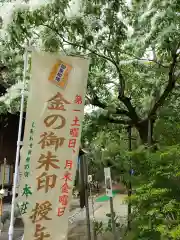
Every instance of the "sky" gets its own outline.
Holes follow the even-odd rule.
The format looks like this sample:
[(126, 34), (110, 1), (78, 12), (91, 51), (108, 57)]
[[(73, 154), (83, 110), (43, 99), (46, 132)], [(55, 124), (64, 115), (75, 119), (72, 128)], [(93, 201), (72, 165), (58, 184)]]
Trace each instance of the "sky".
[[(51, 1), (49, 0), (29, 0), (29, 2), (28, 4), (24, 3), (21, 3), (24, 1), (20, 0), (13, 0), (9, 3), (5, 3), (4, 6), (1, 6), (0, 4), (0, 16), (2, 16), (6, 26), (10, 21), (12, 13), (14, 9), (15, 8), (24, 7), (28, 5), (32, 7), (32, 8), (36, 8), (40, 6), (49, 2)], [(70, 12), (69, 13), (69, 14), (74, 15), (78, 13), (80, 4), (80, 0), (72, 0), (71, 3), (72, 7)], [(132, 0), (126, 0), (127, 4), (130, 5)]]
[[(14, 0), (12, 1), (3, 5), (3, 7), (0, 3), (0, 15), (3, 19), (4, 25), (4, 30), (8, 24), (9, 22), (10, 24), (12, 14), (14, 9), (19, 8), (25, 8), (28, 6), (29, 6), (33, 9), (35, 9), (42, 5), (46, 4), (52, 0), (29, 0), (29, 3), (23, 3), (23, 1), (21, 0)], [(66, 14), (70, 16), (77, 15), (79, 11), (80, 4), (80, 0), (71, 0), (71, 10), (69, 10)], [(85, 108), (85, 112), (87, 112), (92, 111), (92, 109), (89, 105)], [(10, 90), (8, 94), (9, 95), (13, 95), (14, 97), (14, 88), (10, 89), (8, 90)], [(127, 4), (131, 4), (131, 0), (126, 0)], [(19, 86), (16, 86), (17, 89), (19, 89)], [(1, 98), (0, 100), (2, 100)]]
[(20, 0), (13, 0), (12, 2), (6, 3), (2, 6), (0, 6), (0, 16), (3, 18), (5, 26), (10, 22), (12, 13), (15, 8), (19, 8), (19, 7), (23, 8), (29, 5), (33, 8), (36, 8), (41, 5), (44, 4), (48, 3), (48, 0), (30, 0), (28, 4), (22, 2), (24, 1)]
[[(24, 7), (29, 6), (33, 9), (37, 8), (42, 5), (46, 4), (51, 1), (49, 0), (29, 0), (29, 3), (23, 3), (23, 1), (21, 0), (13, 0), (12, 2), (6, 3), (2, 6), (0, 4), (0, 15), (3, 19), (4, 20), (4, 24), (5, 26), (10, 22), (12, 13), (15, 8), (26, 8)], [(68, 12), (68, 14), (72, 15), (77, 14), (79, 10), (80, 2), (79, 0), (72, 0), (71, 3), (72, 6), (71, 11)]]
[[(10, 3), (6, 3), (4, 6), (0, 5), (0, 15), (3, 19), (5, 29), (9, 22), (10, 24), (12, 14), (14, 9), (17, 8), (26, 8), (28, 5), (33, 9), (37, 8), (42, 5), (46, 4), (51, 0), (30, 0), (29, 3), (30, 4), (22, 3), (22, 0), (15, 0)], [(23, 88), (22, 87), (22, 83), (17, 83), (9, 89), (8, 93), (4, 96), (0, 98), (0, 101), (2, 101), (9, 105), (10, 101), (15, 98), (19, 95), (19, 89)], [(70, 16), (78, 14), (80, 3), (79, 5), (79, 0), (72, 0), (72, 7), (70, 11), (67, 14)], [(90, 112), (92, 111), (92, 107), (88, 106), (85, 107), (85, 112)]]

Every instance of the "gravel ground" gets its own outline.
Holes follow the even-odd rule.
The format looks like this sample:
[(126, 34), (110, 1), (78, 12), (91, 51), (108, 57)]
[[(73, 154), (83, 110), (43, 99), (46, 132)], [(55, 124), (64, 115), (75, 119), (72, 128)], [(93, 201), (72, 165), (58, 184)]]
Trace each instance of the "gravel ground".
[[(14, 227), (14, 240), (21, 240), (23, 233), (23, 228), (22, 224), (20, 224), (17, 222)], [(9, 225), (9, 221), (7, 221), (4, 227), (3, 233), (2, 231), (0, 234), (0, 240), (8, 240), (8, 235)], [(74, 199), (72, 203), (71, 210), (73, 215), (79, 206), (79, 201), (78, 199)], [(4, 204), (3, 207), (3, 211), (10, 211), (10, 207), (11, 208), (10, 204)]]
[[(72, 235), (76, 234), (75, 228), (76, 229), (78, 223), (85, 220), (86, 216), (86, 214), (85, 209), (80, 210), (77, 203), (73, 202), (75, 203), (77, 208), (72, 208), (71, 215), (69, 219), (69, 230), (71, 234), (69, 240), (78, 239), (80, 238), (73, 238)], [(106, 214), (110, 212), (109, 206), (109, 202), (106, 202), (102, 203), (95, 203), (94, 206), (95, 214), (94, 216), (96, 220), (103, 221), (103, 222), (107, 221), (107, 219)], [(122, 203), (125, 195), (119, 195), (114, 198), (114, 208), (117, 214), (121, 216), (122, 217), (126, 217), (127, 215), (127, 205)], [(23, 233), (23, 229), (22, 225), (20, 228), (19, 223), (15, 224), (14, 235), (14, 240), (21, 240)], [(8, 240), (8, 234), (9, 222), (7, 222), (3, 232), (2, 232), (0, 236), (0, 240)], [(91, 219), (93, 216), (92, 212), (93, 214), (92, 204), (90, 200), (89, 205)], [(5, 207), (5, 209), (9, 209), (10, 205)], [(74, 234), (71, 233), (74, 232)], [(84, 238), (81, 239), (84, 240)]]
[[(15, 225), (14, 230), (14, 238), (12, 239), (16, 240), (20, 240), (22, 235), (23, 235), (23, 227), (19, 227)], [(8, 234), (9, 222), (7, 222), (4, 227), (4, 231), (2, 232), (0, 236), (0, 240), (8, 240)]]

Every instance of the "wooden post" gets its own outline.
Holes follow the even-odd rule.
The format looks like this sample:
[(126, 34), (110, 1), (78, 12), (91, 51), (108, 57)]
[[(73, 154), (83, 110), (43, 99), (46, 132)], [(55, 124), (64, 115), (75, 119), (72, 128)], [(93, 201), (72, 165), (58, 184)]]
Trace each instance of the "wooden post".
[[(129, 179), (130, 177), (129, 181), (128, 186), (129, 184), (128, 189), (128, 195), (129, 199), (128, 208), (128, 227), (127, 225), (129, 232), (131, 229), (131, 214), (132, 210), (131, 212), (132, 205), (131, 207), (131, 202), (130, 198), (132, 194), (132, 181), (131, 177), (132, 171), (132, 160), (130, 157), (129, 170)], [(128, 128), (128, 150), (131, 151), (132, 151), (132, 130), (130, 125)]]
[(113, 204), (113, 194), (112, 187), (111, 170), (109, 166), (108, 168), (104, 168), (105, 181), (106, 189), (106, 196), (108, 196), (110, 200), (110, 206), (111, 220), (112, 232), (113, 236), (113, 240), (117, 240), (116, 234), (116, 230), (115, 215)]
[(115, 240), (117, 240), (116, 235), (116, 230), (115, 215), (113, 203), (113, 197), (110, 197), (110, 208), (111, 216), (112, 230), (113, 235), (114, 239)]
[(88, 185), (88, 165), (87, 160), (84, 155), (82, 156), (84, 171), (84, 175), (85, 191), (85, 199), (86, 215), (87, 231), (88, 240), (91, 240), (91, 227), (90, 218), (89, 203)]

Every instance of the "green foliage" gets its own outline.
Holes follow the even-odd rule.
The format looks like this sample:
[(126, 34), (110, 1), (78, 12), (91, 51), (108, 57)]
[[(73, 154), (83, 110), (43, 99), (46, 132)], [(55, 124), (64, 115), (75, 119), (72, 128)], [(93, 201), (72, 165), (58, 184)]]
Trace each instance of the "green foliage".
[[(113, 214), (110, 213), (106, 214), (106, 215), (108, 219), (107, 220), (107, 224), (105, 224), (101, 221), (93, 221), (93, 225), (96, 236), (105, 232), (112, 232), (112, 215)], [(114, 212), (114, 218), (116, 229), (117, 234), (120, 230), (121, 235), (123, 235), (122, 229), (123, 230), (124, 230), (124, 226), (121, 222), (121, 220)]]
[[(111, 165), (113, 178), (119, 178), (126, 184), (130, 181), (129, 169), (133, 168), (134, 174), (131, 178), (134, 187), (138, 186), (131, 200), (134, 207), (133, 218), (134, 230), (134, 239), (148, 239), (152, 240), (179, 239), (180, 228), (179, 224), (180, 220), (179, 204), (180, 200), (179, 185), (180, 168), (179, 161), (180, 149), (179, 145), (180, 137), (180, 113), (179, 84), (180, 76), (179, 72), (180, 60), (179, 54), (180, 42), (180, 17), (179, 13), (180, 3), (176, 0), (153, 0), (149, 1), (133, 0), (129, 6), (125, 0), (83, 0), (75, 11), (71, 1), (63, 0), (53, 0), (32, 10), (28, 4), (23, 8), (15, 8), (9, 25), (5, 29), (3, 19), (0, 18), (1, 33), (0, 38), (0, 66), (6, 65), (8, 70), (5, 75), (0, 72), (0, 84), (3, 90), (0, 94), (0, 114), (8, 112), (19, 112), (20, 94), (23, 64), (23, 45), (25, 41), (30, 40), (32, 45), (42, 50), (72, 55), (89, 56), (91, 60), (86, 98), (86, 104), (95, 107), (90, 113), (86, 113), (83, 128), (82, 141), (87, 144), (88, 150), (89, 169), (99, 180), (103, 180), (103, 167)], [(159, 150), (153, 153), (142, 146), (138, 148), (140, 136), (143, 143), (147, 143), (148, 129), (148, 120), (153, 118), (154, 122), (153, 129), (153, 139), (157, 144)], [(133, 128), (133, 149), (137, 148), (133, 153), (128, 152), (127, 132), (123, 126), (130, 124)], [(98, 229), (102, 229), (102, 224), (96, 224)], [(4, 5), (6, 1), (1, 1)]]
[(144, 184), (142, 184), (136, 189), (136, 193), (131, 197), (131, 201), (134, 207), (133, 210), (133, 223), (137, 226), (136, 231), (136, 237), (133, 239), (151, 239), (153, 236), (153, 239), (179, 239), (180, 215), (179, 206), (180, 208), (180, 190), (179, 185), (180, 177), (179, 179), (180, 165), (179, 159), (180, 157), (180, 145), (174, 145), (176, 146), (169, 147), (155, 153), (149, 153), (144, 149), (140, 151), (136, 151), (132, 153), (133, 162), (137, 170), (135, 170), (137, 176), (142, 177)]
[(159, 119), (157, 120), (154, 133), (155, 137), (155, 139), (157, 139), (160, 144), (166, 146), (178, 144), (180, 141), (180, 123), (179, 118), (180, 120), (179, 110), (178, 110), (180, 106), (178, 105), (180, 104), (179, 97), (178, 89), (177, 89), (172, 97), (172, 101), (168, 101), (166, 105), (167, 106), (164, 106), (159, 115)]
[(93, 229), (94, 227), (93, 231), (94, 230), (96, 235), (97, 235), (103, 232), (104, 230), (103, 226), (103, 222), (102, 221), (98, 222), (100, 221), (93, 221)]
[[(31, 8), (28, 4), (21, 8), (16, 8), (12, 15), (12, 20), (6, 29), (11, 48), (14, 50), (18, 48), (18, 54), (22, 55), (22, 45), (27, 40), (31, 40), (31, 44), (43, 50), (54, 52), (62, 52), (68, 55), (85, 55), (91, 58), (90, 72), (89, 77), (87, 95), (87, 103), (98, 107), (104, 109), (103, 114), (98, 115), (97, 120), (105, 118), (104, 125), (108, 122), (119, 124), (132, 124), (138, 131), (143, 142), (147, 142), (147, 123), (144, 129), (143, 122), (148, 118), (153, 116), (158, 117), (158, 110), (164, 103), (168, 96), (172, 94), (173, 87), (166, 89), (167, 83), (178, 81), (178, 77), (175, 73), (180, 59), (175, 55), (178, 49), (179, 29), (179, 15), (175, 13), (178, 12), (179, 6), (178, 2), (173, 0), (170, 6), (167, 1), (153, 1), (149, 3), (142, 1), (134, 1), (129, 5), (124, 0), (103, 1), (86, 0), (80, 2), (78, 6), (70, 1), (62, 1), (55, 0), (35, 8)], [(17, 66), (9, 66), (15, 74)], [(16, 82), (18, 77), (14, 75), (13, 80)], [(171, 80), (169, 76), (173, 76)]]
[[(105, 231), (109, 231), (112, 232), (112, 213), (109, 213), (105, 215), (108, 217), (108, 223), (106, 229), (105, 227)], [(119, 217), (117, 216), (116, 215), (114, 211), (113, 216), (114, 214), (114, 220), (116, 228), (117, 231), (118, 227), (119, 229), (121, 225), (119, 221), (120, 221)]]

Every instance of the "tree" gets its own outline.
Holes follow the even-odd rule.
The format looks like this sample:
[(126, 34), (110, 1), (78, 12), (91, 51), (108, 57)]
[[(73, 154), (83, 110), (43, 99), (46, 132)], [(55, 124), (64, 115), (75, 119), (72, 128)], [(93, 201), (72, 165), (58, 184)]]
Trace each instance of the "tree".
[[(15, 44), (23, 42), (25, 38), (31, 37), (32, 40), (37, 43), (37, 38), (41, 38), (44, 48), (53, 51), (62, 50), (68, 54), (88, 55), (91, 59), (88, 90), (87, 96), (90, 104), (108, 110), (107, 118), (109, 122), (113, 123), (130, 125), (136, 128), (141, 138), (142, 142), (146, 143), (148, 134), (148, 121), (151, 120), (152, 128), (157, 119), (159, 110), (164, 104), (174, 89), (179, 76), (177, 70), (179, 62), (179, 15), (177, 14), (179, 6), (176, 0), (173, 0), (169, 7), (168, 1), (153, 1), (151, 5), (142, 1), (133, 1), (132, 6), (128, 6), (123, 0), (106, 1), (102, 0), (98, 1), (83, 1), (77, 14), (73, 16), (68, 15), (71, 3), (67, 1), (59, 2), (55, 0), (53, 2), (33, 11), (26, 9), (15, 11), (12, 24), (9, 27), (9, 33)], [(144, 106), (144, 101), (149, 100), (147, 109)], [(128, 29), (133, 28), (133, 34), (129, 35)], [(152, 57), (147, 57), (149, 50)], [(155, 13), (158, 8), (160, 13)], [(112, 87), (113, 91), (108, 90)], [(139, 88), (143, 86), (143, 90)], [(109, 111), (110, 107), (113, 111)]]
[[(179, 206), (179, 145), (173, 146), (179, 142), (180, 116), (178, 111), (180, 106), (179, 91), (179, 60), (180, 46), (179, 17), (180, 3), (176, 0), (167, 1), (153, 0), (154, 1), (133, 0), (131, 5), (121, 0), (83, 0), (77, 12), (72, 14), (71, 1), (62, 1), (54, 0), (49, 3), (33, 10), (28, 7), (16, 10), (13, 15), (12, 21), (8, 27), (8, 39), (12, 52), (18, 47), (18, 53), (22, 53), (22, 45), (26, 39), (31, 39), (32, 45), (38, 46), (42, 50), (61, 52), (70, 55), (90, 56), (91, 62), (86, 99), (86, 103), (95, 107), (94, 111), (85, 115), (85, 122), (83, 130), (83, 141), (88, 142), (88, 146), (91, 150), (88, 156), (96, 170), (99, 166), (111, 164), (114, 175), (123, 175), (125, 182), (129, 181), (130, 156), (133, 160), (131, 165), (134, 170), (133, 180), (139, 187), (132, 199), (136, 215), (133, 222), (136, 226), (135, 239), (168, 239), (178, 239), (179, 233), (179, 211), (175, 211)], [(158, 140), (159, 150), (153, 153), (146, 151), (142, 146), (131, 153), (127, 152), (126, 133), (123, 125), (134, 127), (133, 135), (137, 140), (137, 132), (143, 143), (147, 143), (148, 135), (148, 122), (151, 122), (151, 137), (153, 141)], [(15, 63), (13, 52), (9, 63)], [(5, 56), (1, 62), (7, 62)]]

